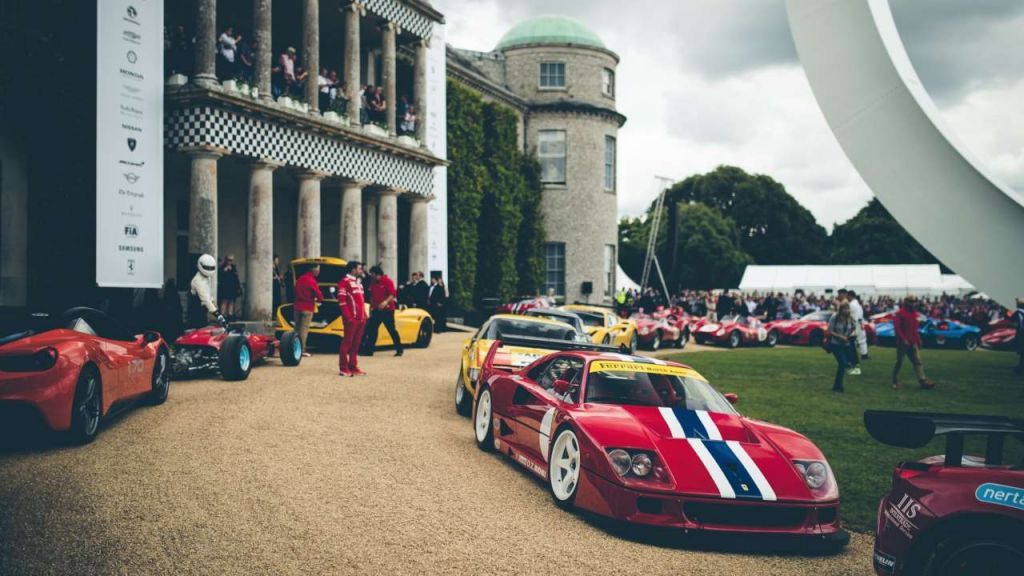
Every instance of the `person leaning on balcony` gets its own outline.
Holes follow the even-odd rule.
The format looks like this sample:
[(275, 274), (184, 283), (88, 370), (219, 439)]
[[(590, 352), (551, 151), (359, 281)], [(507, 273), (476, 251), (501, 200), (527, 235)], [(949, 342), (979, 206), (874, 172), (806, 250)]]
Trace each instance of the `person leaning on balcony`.
[(899, 375), (905, 356), (909, 358), (921, 388), (926, 389), (933, 389), (936, 385), (927, 379), (920, 357), (921, 340), (919, 330), (918, 312), (915, 297), (907, 296), (903, 301), (893, 320), (896, 338), (897, 352), (896, 362), (892, 374), (892, 385), (894, 389), (900, 388)]
[(232, 26), (228, 26), (218, 38), (218, 52), (221, 59), (221, 68), (219, 76), (223, 79), (230, 80), (234, 78), (237, 71), (236, 62), (236, 56), (238, 45), (242, 38), (241, 35), (235, 35)]
[(372, 94), (373, 87), (369, 85), (363, 85), (359, 91), (358, 95), (359, 101), (359, 121), (362, 126), (368, 123), (370, 118), (370, 106), (369, 102)]
[(299, 337), (302, 346), (303, 356), (310, 356), (306, 347), (307, 338), (312, 318), (318, 302), (323, 302), (324, 298), (317, 281), (320, 270), (320, 266), (316, 265), (296, 280), (294, 292), (294, 328)]

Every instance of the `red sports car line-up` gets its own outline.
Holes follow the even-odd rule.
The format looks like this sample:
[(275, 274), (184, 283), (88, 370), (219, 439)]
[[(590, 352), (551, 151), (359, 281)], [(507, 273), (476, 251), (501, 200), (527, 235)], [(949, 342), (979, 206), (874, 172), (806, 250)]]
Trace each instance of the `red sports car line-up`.
[(668, 316), (657, 317), (640, 312), (629, 317), (637, 323), (638, 346), (645, 349), (655, 351), (667, 346), (681, 348), (685, 347), (689, 334), (688, 327), (681, 328), (678, 323), (671, 321)]
[(96, 437), (101, 419), (118, 406), (143, 397), (154, 405), (163, 403), (168, 397), (170, 381), (170, 352), (164, 340), (154, 331), (135, 336), (103, 312), (87, 308), (72, 308), (57, 318), (41, 315), (34, 315), (7, 322), (0, 333), (0, 410), (9, 411), (27, 410), (40, 416), (50, 429), (67, 433), (74, 443), (88, 443)]
[(632, 523), (661, 527), (718, 532), (789, 534), (842, 546), (849, 537), (840, 527), (838, 487), (823, 453), (808, 439), (791, 430), (743, 417), (732, 406), (738, 399), (733, 395), (721, 395), (694, 369), (676, 363), (620, 354), (600, 346), (553, 342), (548, 345), (559, 350), (511, 373), (493, 369), (494, 344), (484, 364), (474, 403), (473, 428), (479, 449), (505, 454), (546, 482), (556, 505), (565, 508), (577, 508)]
[[(779, 320), (770, 322), (765, 325), (765, 330), (777, 332), (777, 342), (786, 344), (818, 346), (825, 342), (828, 334), (828, 323), (835, 312), (829, 311), (817, 311), (805, 315), (800, 318), (791, 320)], [(874, 323), (868, 322), (864, 326), (868, 344), (873, 344), (877, 341)]]

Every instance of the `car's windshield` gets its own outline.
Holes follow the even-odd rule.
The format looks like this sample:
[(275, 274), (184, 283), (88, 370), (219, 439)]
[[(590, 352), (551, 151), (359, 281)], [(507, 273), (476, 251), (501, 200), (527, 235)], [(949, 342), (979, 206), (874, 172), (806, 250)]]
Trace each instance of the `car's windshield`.
[(647, 366), (628, 363), (595, 361), (592, 365), (586, 384), (585, 402), (606, 404), (672, 407), (727, 413), (736, 413), (730, 403), (695, 372), (681, 367), (654, 365)]
[(502, 318), (492, 321), (487, 331), (486, 338), (493, 340), (509, 336), (517, 336), (561, 340), (574, 340), (576, 332), (570, 327), (546, 322)]
[(833, 314), (831, 311), (817, 311), (805, 315), (800, 319), (807, 321), (813, 321), (828, 322)]
[(527, 316), (544, 318), (547, 319), (563, 322), (570, 325), (579, 330), (583, 329), (582, 321), (576, 316), (562, 315), (535, 309), (527, 312)]
[(602, 314), (583, 312), (576, 312), (586, 326), (597, 327), (603, 327), (605, 324), (605, 320)]

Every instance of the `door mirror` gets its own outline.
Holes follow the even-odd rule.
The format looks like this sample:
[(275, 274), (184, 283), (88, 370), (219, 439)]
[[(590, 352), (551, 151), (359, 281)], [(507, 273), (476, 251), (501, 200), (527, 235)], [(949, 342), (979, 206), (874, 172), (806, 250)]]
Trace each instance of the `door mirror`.
[(738, 403), (740, 399), (738, 395), (734, 393), (725, 393), (724, 396), (730, 403), (734, 405)]
[(159, 341), (161, 337), (160, 334), (154, 331), (147, 331), (142, 335), (142, 340), (144, 344), (148, 344), (153, 343)]
[(564, 396), (566, 394), (570, 391), (571, 385), (568, 381), (561, 379), (556, 379), (553, 384), (553, 388), (556, 394), (560, 396)]

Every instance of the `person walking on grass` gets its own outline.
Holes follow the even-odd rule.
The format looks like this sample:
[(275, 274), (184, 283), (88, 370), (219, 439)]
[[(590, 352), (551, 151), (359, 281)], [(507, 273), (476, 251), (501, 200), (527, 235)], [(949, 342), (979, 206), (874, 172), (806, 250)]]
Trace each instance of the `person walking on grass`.
[(381, 325), (384, 325), (394, 343), (395, 356), (403, 356), (403, 349), (399, 335), (396, 329), (394, 317), (396, 305), (397, 292), (393, 280), (385, 274), (380, 266), (374, 265), (370, 270), (372, 281), (370, 287), (371, 313), (366, 330), (368, 334), (367, 356), (373, 356), (376, 345), (376, 336)]
[(896, 313), (893, 322), (896, 336), (897, 354), (892, 376), (892, 387), (897, 390), (900, 386), (899, 375), (905, 357), (909, 358), (920, 386), (923, 389), (932, 389), (936, 384), (927, 379), (920, 357), (921, 338), (920, 340), (918, 312), (914, 296), (908, 296), (903, 300), (902, 305)]
[(339, 281), (337, 289), (337, 297), (343, 319), (344, 332), (339, 351), (339, 376), (361, 376), (367, 374), (358, 368), (358, 353), (367, 320), (366, 316), (364, 290), (362, 278), (364, 272), (362, 263), (357, 261), (349, 261), (346, 267), (346, 276)]
[[(837, 368), (832, 391), (840, 393), (844, 392), (843, 382), (847, 369), (852, 363), (851, 354), (853, 350), (851, 343), (855, 336), (855, 322), (851, 314), (849, 302), (841, 301), (837, 313), (832, 316), (828, 323), (829, 338), (828, 349), (835, 357), (837, 364)], [(851, 375), (860, 373), (851, 371)]]
[(865, 318), (864, 310), (854, 290), (848, 290), (847, 293), (849, 297), (850, 301), (851, 314), (856, 324), (855, 355), (854, 357), (858, 359), (869, 359), (866, 332), (864, 328)]
[(302, 347), (302, 354), (305, 358), (311, 356), (307, 351), (307, 339), (313, 315), (318, 302), (323, 302), (324, 298), (317, 280), (321, 268), (317, 265), (312, 267), (296, 280), (294, 289), (293, 322)]

